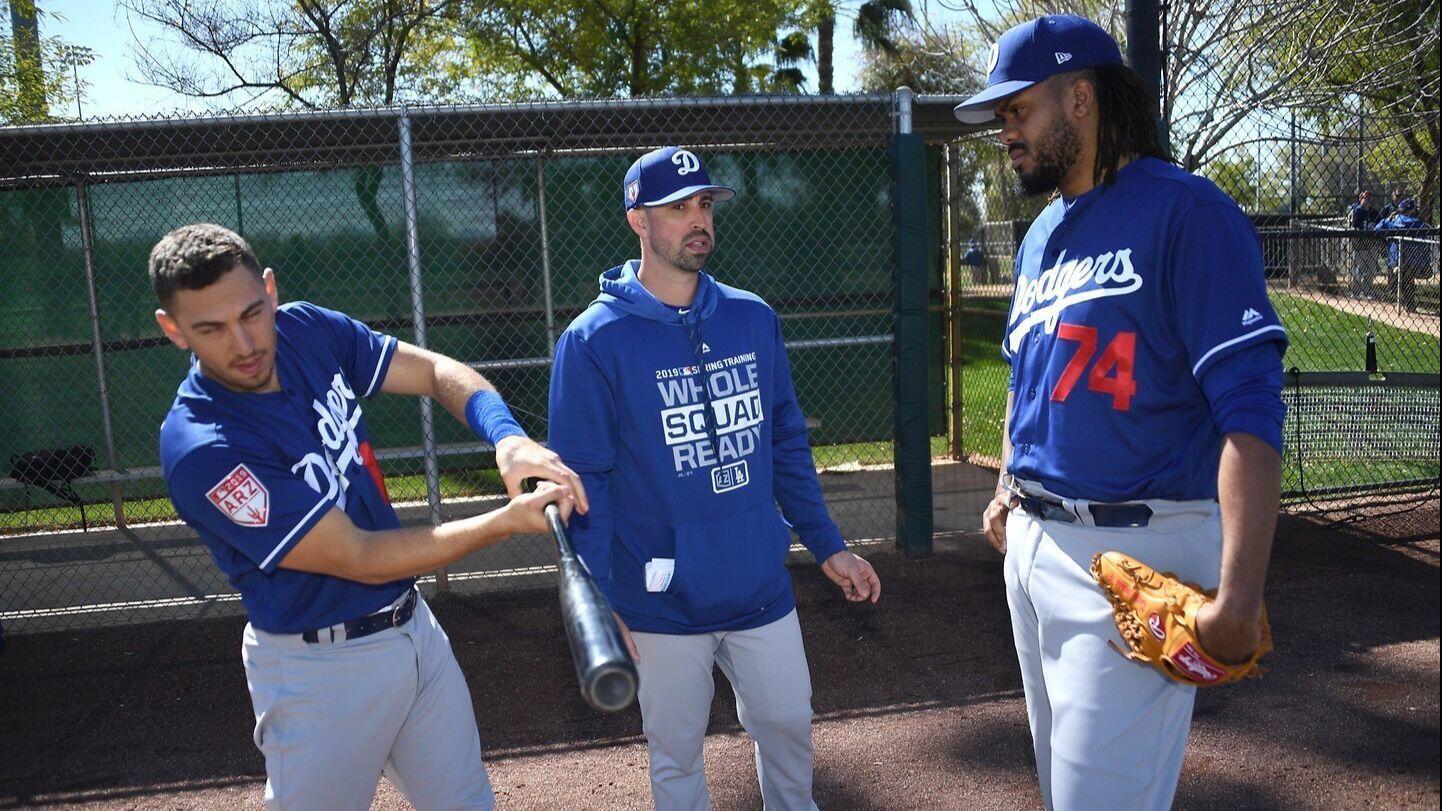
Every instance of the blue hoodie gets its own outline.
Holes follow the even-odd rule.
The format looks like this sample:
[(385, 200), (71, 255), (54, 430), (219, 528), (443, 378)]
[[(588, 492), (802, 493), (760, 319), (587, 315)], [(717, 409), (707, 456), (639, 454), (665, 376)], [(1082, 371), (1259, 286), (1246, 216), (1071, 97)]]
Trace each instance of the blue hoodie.
[[(758, 627), (781, 618), (795, 607), (786, 561), (792, 528), (819, 562), (846, 548), (840, 533), (826, 511), (802, 412), (797, 404), (777, 314), (757, 296), (719, 283), (703, 272), (693, 306), (679, 310), (656, 299), (637, 279), (638, 261), (633, 260), (600, 276), (601, 294), (568, 328), (557, 343), (550, 387), (550, 446), (581, 476), (590, 501), (590, 513), (571, 517), (570, 534), (577, 551), (619, 614), (634, 631), (685, 634)], [(669, 582), (657, 571), (648, 590), (647, 563), (675, 561)]]

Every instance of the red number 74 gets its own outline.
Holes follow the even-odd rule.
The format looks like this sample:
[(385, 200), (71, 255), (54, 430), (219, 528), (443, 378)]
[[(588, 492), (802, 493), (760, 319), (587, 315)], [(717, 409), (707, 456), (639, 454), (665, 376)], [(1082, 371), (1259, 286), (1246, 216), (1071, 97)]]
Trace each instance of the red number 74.
[[(1129, 411), (1131, 397), (1135, 395), (1137, 388), (1133, 375), (1136, 340), (1136, 332), (1123, 331), (1118, 333), (1107, 346), (1088, 375), (1087, 382), (1089, 390), (1112, 394), (1114, 410)], [(1051, 395), (1051, 400), (1059, 402), (1066, 400), (1095, 352), (1099, 335), (1094, 327), (1063, 323), (1058, 326), (1058, 337), (1064, 340), (1079, 342), (1080, 346), (1063, 371)]]

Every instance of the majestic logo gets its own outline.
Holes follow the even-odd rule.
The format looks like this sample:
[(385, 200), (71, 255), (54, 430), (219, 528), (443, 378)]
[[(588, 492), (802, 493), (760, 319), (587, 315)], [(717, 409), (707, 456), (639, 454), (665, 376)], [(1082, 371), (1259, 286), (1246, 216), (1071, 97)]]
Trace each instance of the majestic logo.
[(1243, 326), (1250, 326), (1262, 320), (1262, 316), (1255, 308), (1249, 308), (1244, 311), (1241, 321)]
[(999, 43), (993, 43), (990, 48), (986, 68), (986, 73), (989, 74), (994, 71), (999, 61)]
[(671, 157), (671, 162), (679, 167), (676, 174), (682, 176), (701, 170), (701, 166), (699, 158), (692, 153), (686, 150), (677, 150)]
[(709, 345), (703, 341), (701, 345), (702, 353), (707, 354), (711, 352)]
[(1147, 622), (1150, 632), (1159, 640), (1166, 640), (1166, 635), (1162, 621), (1159, 615), (1155, 613), (1150, 613)]
[(638, 198), (639, 192), (639, 181), (633, 181), (626, 186), (625, 192), (628, 205), (629, 204), (634, 204)]
[(1131, 248), (1094, 256), (1067, 260), (1065, 250), (1058, 257), (1054, 265), (1033, 279), (1018, 278), (1006, 345), (1011, 353), (1017, 351), (1028, 332), (1040, 323), (1048, 334), (1053, 333), (1063, 312), (1072, 305), (1096, 299), (1133, 293), (1143, 285), (1143, 278), (1135, 272), (1130, 260)]
[(1058, 65), (1062, 64), (1072, 59), (1072, 54), (1063, 52), (1055, 52), (1054, 56)]
[(1205, 683), (1210, 683), (1218, 681), (1226, 675), (1224, 671), (1210, 662), (1188, 641), (1178, 648), (1173, 657), (1175, 664), (1196, 680)]
[(245, 464), (239, 464), (206, 493), (207, 498), (234, 522), (242, 526), (255, 527), (265, 527), (268, 522), (268, 490)]

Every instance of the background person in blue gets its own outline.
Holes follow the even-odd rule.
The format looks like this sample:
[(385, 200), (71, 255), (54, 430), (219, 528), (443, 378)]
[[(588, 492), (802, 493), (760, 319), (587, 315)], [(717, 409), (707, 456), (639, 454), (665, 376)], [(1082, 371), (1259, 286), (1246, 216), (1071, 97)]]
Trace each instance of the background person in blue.
[(982, 524), (989, 541), (1005, 554), (1004, 574), (1043, 798), (1054, 809), (1169, 809), (1180, 773), (1195, 691), (1121, 655), (1111, 606), (1088, 572), (1094, 554), (1115, 549), (1218, 593), (1196, 620), (1203, 646), (1226, 661), (1245, 659), (1258, 645), (1262, 592), (1278, 510), (1284, 406), (1280, 396), (1286, 335), (1267, 299), (1259, 237), (1240, 208), (1213, 184), (1173, 166), (1156, 140), (1156, 104), (1108, 34), (1087, 19), (1059, 14), (1024, 23), (1005, 32), (991, 52), (987, 88), (956, 108), (962, 122), (996, 122), (1024, 193), (1059, 193), (1032, 225), (1015, 258), (1015, 289), (1002, 346), (1012, 370), (1001, 477)]
[[(556, 455), (526, 438), (493, 387), (463, 364), (380, 334), (343, 314), (300, 301), (278, 306), (275, 273), (261, 267), (246, 241), (220, 226), (199, 224), (170, 231), (152, 250), (148, 268), (160, 306), (155, 319), (175, 346), (193, 353), (192, 365), (160, 430), (161, 464), (171, 499), (241, 595), (249, 617), (241, 649), (255, 715), (254, 741), (267, 760), (266, 805), (276, 809), (369, 809), (383, 769), (418, 809), (491, 808), (494, 804), (468, 689), (443, 631), (414, 587), (414, 578), (517, 532), (545, 532), (543, 506), (558, 500), (568, 516), (574, 503), (586, 506), (581, 483)], [(400, 527), (370, 444), (359, 400), (381, 392), (431, 396), (496, 447), (497, 464), (513, 500), (490, 513), (437, 526)], [(520, 496), (519, 479), (533, 474), (557, 483)]]
[[(1387, 258), (1389, 271), (1395, 283), (1399, 303), (1408, 310), (1416, 310), (1416, 287), (1419, 280), (1428, 276), (1435, 270), (1427, 242), (1417, 238), (1388, 239)], [(1427, 224), (1417, 216), (1417, 203), (1409, 197), (1400, 201), (1395, 213), (1375, 224), (1374, 229), (1380, 231), (1404, 231), (1427, 228)]]
[(733, 197), (735, 191), (712, 183), (698, 156), (686, 150), (666, 146), (635, 161), (621, 186), (627, 221), (640, 240), (641, 257), (602, 273), (600, 296), (567, 329), (557, 344), (550, 391), (550, 446), (581, 474), (592, 509), (571, 524), (575, 547), (632, 633), (639, 656), (639, 701), (648, 745), (654, 802), (661, 810), (710, 808), (701, 751), (714, 690), (713, 667), (719, 665), (735, 691), (739, 719), (756, 742), (758, 778), (767, 809), (812, 809), (811, 687), (786, 560), (792, 529), (851, 601), (878, 600), (881, 586), (870, 564), (850, 553), (826, 509), (793, 386), (778, 317), (765, 302), (751, 294), (719, 283), (702, 271), (715, 246), (713, 203)]

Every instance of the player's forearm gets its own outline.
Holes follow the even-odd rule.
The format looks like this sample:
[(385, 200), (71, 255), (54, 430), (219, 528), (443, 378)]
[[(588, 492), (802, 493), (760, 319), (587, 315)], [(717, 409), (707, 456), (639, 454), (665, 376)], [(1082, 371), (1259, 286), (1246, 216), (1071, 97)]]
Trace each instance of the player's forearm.
[(1238, 617), (1253, 618), (1259, 610), (1279, 511), (1281, 472), (1281, 457), (1273, 447), (1261, 439), (1246, 433), (1230, 433), (1223, 438), (1218, 484), (1223, 530), (1222, 564), (1218, 597), (1219, 607)]
[(480, 390), (496, 390), (485, 377), (465, 364), (447, 357), (439, 356), (433, 370), (434, 398), (459, 422), (467, 424), (466, 408), (470, 397)]
[(503, 508), (483, 514), (434, 526), (419, 526), (377, 531), (356, 530), (345, 571), (340, 576), (360, 582), (377, 584), (430, 573), (475, 551), (494, 544), (508, 537), (514, 531)]

